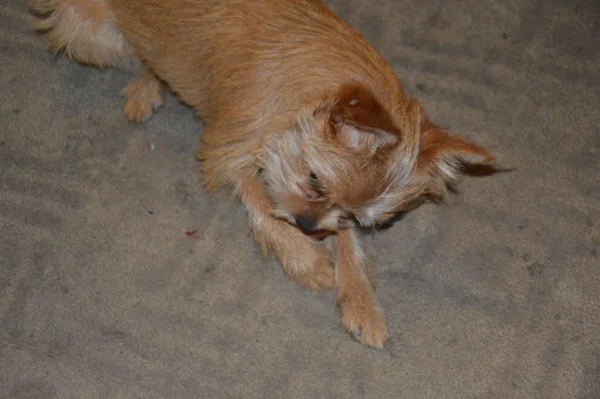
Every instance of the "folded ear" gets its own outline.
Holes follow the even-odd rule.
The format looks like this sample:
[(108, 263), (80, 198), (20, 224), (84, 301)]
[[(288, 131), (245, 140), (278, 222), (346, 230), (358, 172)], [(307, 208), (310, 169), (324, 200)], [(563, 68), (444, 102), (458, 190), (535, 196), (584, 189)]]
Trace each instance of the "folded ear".
[(438, 126), (429, 123), (424, 126), (421, 138), (420, 151), (417, 160), (417, 171), (433, 175), (441, 175), (446, 180), (453, 180), (460, 171), (461, 167), (465, 164), (480, 164), (492, 162), (495, 158), (490, 152), (472, 143), (460, 136), (451, 134)]
[(381, 105), (370, 91), (362, 86), (348, 85), (341, 88), (337, 95), (337, 100), (331, 111), (331, 121), (336, 139), (346, 146), (353, 150), (374, 152), (384, 146), (394, 144), (400, 140), (400, 131), (395, 126), (389, 114)]

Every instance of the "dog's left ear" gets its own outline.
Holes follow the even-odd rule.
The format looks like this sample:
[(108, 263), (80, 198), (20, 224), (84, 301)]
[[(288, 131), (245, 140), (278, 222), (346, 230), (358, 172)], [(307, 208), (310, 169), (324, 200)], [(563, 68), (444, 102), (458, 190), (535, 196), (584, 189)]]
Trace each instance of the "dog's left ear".
[(417, 172), (438, 175), (442, 175), (445, 179), (450, 180), (454, 179), (464, 164), (486, 164), (492, 162), (495, 158), (493, 154), (460, 136), (452, 134), (441, 128), (428, 122), (423, 128), (421, 138), (420, 149), (417, 161)]
[(400, 138), (400, 131), (394, 124), (389, 114), (381, 105), (370, 91), (362, 86), (343, 86), (337, 94), (337, 100), (331, 111), (331, 122), (337, 139), (343, 144), (355, 151), (375, 151), (382, 147), (397, 143)]

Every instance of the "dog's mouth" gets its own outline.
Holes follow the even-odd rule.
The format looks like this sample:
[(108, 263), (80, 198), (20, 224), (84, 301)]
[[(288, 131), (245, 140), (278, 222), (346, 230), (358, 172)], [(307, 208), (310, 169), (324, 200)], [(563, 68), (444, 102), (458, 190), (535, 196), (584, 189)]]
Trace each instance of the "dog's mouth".
[(336, 234), (336, 232), (331, 230), (319, 230), (310, 233), (302, 232), (306, 235), (314, 239), (319, 241), (323, 240), (328, 237)]

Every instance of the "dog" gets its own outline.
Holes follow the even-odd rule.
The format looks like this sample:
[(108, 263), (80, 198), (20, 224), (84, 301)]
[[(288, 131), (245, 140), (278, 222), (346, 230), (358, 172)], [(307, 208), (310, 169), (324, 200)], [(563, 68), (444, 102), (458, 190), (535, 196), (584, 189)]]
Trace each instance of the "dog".
[(36, 17), (36, 28), (46, 33), (53, 51), (63, 52), (76, 61), (101, 67), (142, 68), (140, 73), (122, 92), (125, 98), (124, 114), (128, 119), (144, 123), (162, 103), (167, 88), (198, 113), (205, 125), (197, 155), (201, 162), (202, 182), (208, 191), (230, 189), (247, 208), (251, 230), (264, 256), (273, 252), (289, 276), (304, 287), (319, 290), (336, 288), (342, 326), (363, 345), (382, 349), (389, 337), (385, 316), (374, 294), (367, 258), (360, 244), (360, 229), (379, 227), (429, 198), (442, 198), (466, 164), (490, 164), (495, 158), (489, 151), (431, 122), (417, 99), (408, 96), (387, 61), (356, 31), (317, 0), (32, 0), (31, 8)]

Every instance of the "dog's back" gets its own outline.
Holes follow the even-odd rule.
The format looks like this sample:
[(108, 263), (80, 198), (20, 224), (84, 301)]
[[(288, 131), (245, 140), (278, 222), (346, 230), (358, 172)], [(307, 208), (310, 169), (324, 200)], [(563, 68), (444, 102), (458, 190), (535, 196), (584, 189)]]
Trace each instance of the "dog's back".
[(147, 65), (185, 102), (194, 107), (206, 121), (222, 117), (232, 99), (239, 98), (243, 102), (265, 100), (256, 106), (266, 110), (295, 113), (289, 106), (299, 104), (297, 99), (302, 98), (304, 103), (322, 101), (321, 94), (338, 88), (341, 83), (357, 81), (371, 89), (383, 104), (396, 105), (403, 93), (394, 73), (387, 63), (359, 34), (338, 18), (319, 1), (311, 0), (200, 0), (33, 0), (32, 9), (43, 16), (37, 27), (48, 31), (52, 48), (62, 50), (78, 61), (102, 66), (118, 66), (128, 62), (133, 54)]

